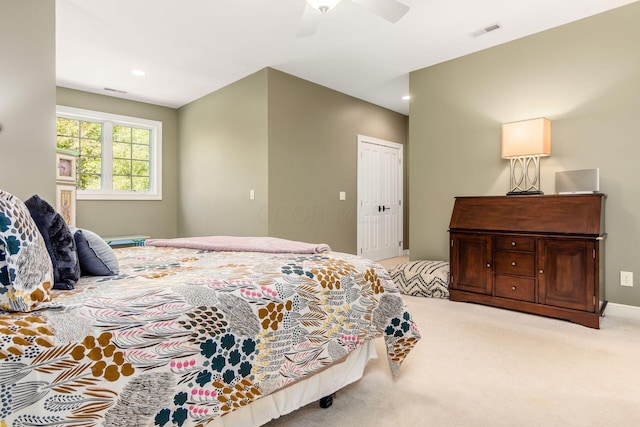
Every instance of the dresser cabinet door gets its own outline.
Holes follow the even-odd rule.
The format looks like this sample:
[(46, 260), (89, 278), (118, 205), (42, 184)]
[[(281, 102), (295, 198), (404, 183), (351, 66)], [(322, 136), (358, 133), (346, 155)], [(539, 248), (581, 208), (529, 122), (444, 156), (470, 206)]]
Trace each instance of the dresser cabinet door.
[(452, 233), (451, 238), (451, 248), (450, 265), (452, 278), (450, 283), (451, 288), (471, 292), (491, 295), (493, 286), (492, 240), (491, 236), (460, 233)]
[(538, 266), (539, 302), (548, 305), (591, 312), (595, 311), (594, 295), (595, 271), (594, 242), (584, 241), (540, 239), (538, 249)]

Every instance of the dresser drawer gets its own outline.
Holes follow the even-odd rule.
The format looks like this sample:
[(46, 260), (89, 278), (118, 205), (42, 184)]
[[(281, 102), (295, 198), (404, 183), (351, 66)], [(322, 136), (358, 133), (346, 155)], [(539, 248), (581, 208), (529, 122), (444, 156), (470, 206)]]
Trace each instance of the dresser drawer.
[(495, 238), (495, 246), (496, 250), (518, 251), (522, 251), (535, 252), (535, 238), (528, 237), (510, 236), (501, 236)]
[(534, 279), (530, 279), (519, 277), (497, 275), (495, 278), (495, 296), (500, 297), (532, 302), (535, 302), (535, 283)]
[(497, 251), (495, 254), (495, 274), (501, 274), (518, 275), (522, 276), (535, 277), (535, 253), (504, 251)]

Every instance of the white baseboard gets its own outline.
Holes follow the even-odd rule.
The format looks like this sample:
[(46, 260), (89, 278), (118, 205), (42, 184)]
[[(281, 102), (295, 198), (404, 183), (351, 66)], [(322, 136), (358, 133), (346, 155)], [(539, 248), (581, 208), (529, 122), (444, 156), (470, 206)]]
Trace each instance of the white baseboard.
[(640, 307), (608, 302), (604, 314), (605, 316), (609, 315), (635, 319), (640, 319)]
[(404, 250), (402, 251), (402, 255), (400, 256), (407, 257), (409, 256), (409, 249)]

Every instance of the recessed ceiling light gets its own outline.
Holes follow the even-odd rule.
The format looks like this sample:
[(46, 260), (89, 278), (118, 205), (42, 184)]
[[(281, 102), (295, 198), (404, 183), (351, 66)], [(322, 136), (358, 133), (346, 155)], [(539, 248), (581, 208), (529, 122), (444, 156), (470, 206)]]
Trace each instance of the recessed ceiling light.
[(147, 74), (142, 70), (138, 69), (134, 69), (130, 71), (132, 75), (139, 77), (143, 77)]
[(410, 95), (406, 95), (402, 97), (402, 100), (406, 100), (404, 101), (410, 100)]

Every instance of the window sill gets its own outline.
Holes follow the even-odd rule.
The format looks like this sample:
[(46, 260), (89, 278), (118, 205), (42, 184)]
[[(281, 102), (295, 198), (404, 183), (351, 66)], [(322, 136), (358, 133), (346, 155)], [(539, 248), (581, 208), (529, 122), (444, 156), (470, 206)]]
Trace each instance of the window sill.
[(77, 193), (77, 200), (138, 200), (142, 201), (157, 200), (162, 200), (162, 194), (149, 193), (129, 192), (88, 192), (79, 190)]

